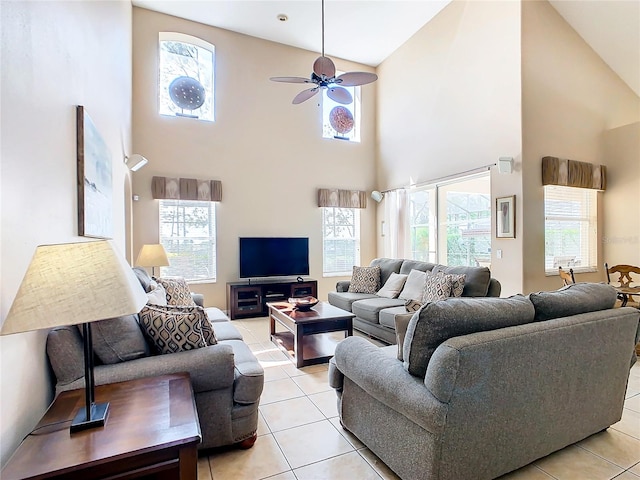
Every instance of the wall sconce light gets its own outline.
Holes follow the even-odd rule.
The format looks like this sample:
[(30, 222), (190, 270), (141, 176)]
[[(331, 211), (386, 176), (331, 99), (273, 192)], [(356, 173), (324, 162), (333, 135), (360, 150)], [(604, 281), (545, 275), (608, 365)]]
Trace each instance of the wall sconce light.
[(136, 171), (138, 170), (148, 163), (148, 160), (143, 156), (139, 154), (132, 154), (130, 157), (125, 155), (125, 163), (131, 171)]
[(372, 191), (371, 196), (372, 199), (378, 203), (380, 203), (382, 200), (385, 194), (379, 191)]
[(510, 174), (513, 172), (513, 163), (514, 161), (512, 157), (500, 157), (497, 164), (499, 173)]

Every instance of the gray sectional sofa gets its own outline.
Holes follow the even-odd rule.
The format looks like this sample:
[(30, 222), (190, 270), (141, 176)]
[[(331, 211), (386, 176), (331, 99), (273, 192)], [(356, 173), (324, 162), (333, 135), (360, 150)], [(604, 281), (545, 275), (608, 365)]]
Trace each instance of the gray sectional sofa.
[[(354, 328), (391, 344), (396, 343), (395, 321), (397, 317), (411, 316), (404, 307), (405, 299), (380, 297), (374, 294), (348, 292), (350, 281), (339, 281), (336, 286), (336, 291), (328, 294), (328, 302), (337, 307), (355, 314), (353, 321)], [(381, 286), (385, 284), (392, 273), (409, 274), (413, 270), (452, 273), (466, 273), (465, 285), (462, 296), (467, 297), (500, 297), (501, 285), (497, 280), (491, 277), (489, 269), (485, 267), (450, 267), (443, 265), (406, 259), (377, 258), (371, 262), (370, 266), (379, 266), (381, 270)]]
[(498, 477), (603, 430), (621, 419), (630, 366), (635, 362), (634, 347), (638, 340), (639, 310), (627, 307), (614, 309), (615, 291), (605, 284), (574, 284), (559, 291), (504, 298), (451, 298), (426, 305), (410, 319), (402, 346), (402, 362), (395, 346), (379, 348), (361, 337), (350, 337), (339, 343), (329, 368), (329, 382), (337, 390), (340, 422), (404, 480), (484, 480)]
[[(256, 438), (259, 402), (264, 382), (264, 371), (258, 360), (244, 342), (243, 337), (222, 311), (216, 308), (204, 308), (212, 324), (218, 343), (199, 349), (155, 356), (142, 333), (136, 315), (92, 323), (93, 348), (100, 365), (95, 365), (95, 380), (97, 385), (113, 383), (151, 376), (182, 372), (188, 372), (191, 378), (202, 435), (201, 449), (236, 444), (244, 448), (252, 446)], [(55, 376), (55, 393), (84, 387), (83, 339), (76, 325), (51, 329), (47, 339), (47, 354)], [(143, 287), (148, 292), (150, 279), (143, 270), (135, 268), (136, 273)], [(202, 295), (192, 295), (196, 303), (202, 306), (203, 300)]]

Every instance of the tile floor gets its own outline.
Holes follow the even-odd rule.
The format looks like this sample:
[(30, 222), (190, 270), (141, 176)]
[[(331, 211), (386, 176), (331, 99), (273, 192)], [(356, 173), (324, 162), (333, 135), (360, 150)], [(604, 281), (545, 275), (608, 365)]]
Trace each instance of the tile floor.
[[(269, 340), (267, 317), (233, 321), (265, 368), (265, 384), (259, 408), (258, 438), (253, 448), (246, 450), (231, 450), (217, 453), (199, 459), (198, 480), (305, 480), (316, 479), (337, 480), (398, 479), (396, 475), (358, 440), (341, 428), (338, 418), (335, 392), (329, 386), (327, 380), (327, 364), (297, 369)], [(631, 372), (622, 420), (607, 430), (566, 448), (501, 478), (501, 480), (609, 480), (640, 480), (640, 364), (636, 364)]]

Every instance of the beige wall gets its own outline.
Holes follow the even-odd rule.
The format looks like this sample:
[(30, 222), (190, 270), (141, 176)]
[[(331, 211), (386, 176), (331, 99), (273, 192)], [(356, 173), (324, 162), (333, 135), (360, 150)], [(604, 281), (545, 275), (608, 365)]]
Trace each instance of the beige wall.
[[(155, 175), (222, 180), (224, 201), (217, 205), (217, 283), (193, 285), (193, 289), (205, 294), (205, 304), (226, 308), (226, 282), (239, 280), (238, 236), (306, 236), (310, 238), (310, 276), (319, 281), (319, 298), (325, 298), (328, 291), (334, 289), (336, 278), (322, 278), (321, 210), (316, 205), (316, 192), (319, 187), (351, 188), (370, 191), (374, 185), (375, 130), (375, 84), (363, 87), (361, 144), (321, 138), (321, 111), (315, 99), (296, 106), (290, 102), (303, 86), (270, 82), (268, 77), (286, 75), (307, 76), (318, 54), (141, 9), (133, 8), (134, 65), (133, 70), (133, 150), (147, 157), (150, 163), (133, 175), (133, 193), (141, 198), (133, 204), (134, 255), (143, 243), (158, 243), (158, 202), (151, 198), (151, 177)], [(216, 119), (214, 123), (175, 117), (160, 116), (157, 112), (157, 90), (158, 34), (162, 31), (173, 31), (196, 36), (215, 45)], [(368, 263), (375, 255), (374, 206), (362, 211), (362, 261)], [(374, 70), (361, 65), (335, 60), (338, 70)]]
[[(605, 142), (605, 131), (640, 121), (640, 99), (610, 69), (546, 1), (527, 1), (522, 3), (522, 73), (524, 214), (525, 222), (523, 249), (526, 253), (524, 264), (524, 292), (558, 288), (560, 282), (557, 276), (546, 277), (544, 270), (544, 231), (543, 190), (541, 182), (541, 157), (548, 155), (607, 165), (610, 183), (606, 192), (599, 196), (600, 220), (598, 238), (602, 243), (604, 235), (613, 237), (624, 228), (613, 225), (625, 220), (620, 212), (619, 198), (638, 199), (638, 160), (640, 153), (637, 142), (626, 132), (619, 133), (628, 140), (617, 149)], [(635, 226), (624, 230), (621, 236), (635, 238), (637, 251), (640, 224), (634, 211)], [(606, 277), (600, 266), (598, 273), (577, 275), (577, 281), (602, 281)], [(605, 262), (601, 247), (598, 264)], [(636, 181), (620, 180), (627, 175)], [(615, 138), (613, 132), (608, 138)]]
[[(113, 158), (115, 241), (124, 250), (124, 184), (127, 173), (122, 162), (122, 151), (130, 145), (131, 113), (131, 5), (127, 2), (3, 2), (1, 8), (2, 34), (1, 67), (1, 208), (1, 314), (4, 321), (36, 246), (40, 244), (77, 241), (76, 172), (76, 146), (75, 105), (84, 105), (109, 147)], [(19, 442), (37, 423), (52, 397), (45, 351), (46, 331), (0, 337), (0, 462), (4, 464)]]
[(609, 265), (628, 264), (640, 266), (640, 207), (640, 149), (640, 121), (635, 123), (605, 131), (604, 136), (604, 159), (608, 166), (608, 170), (605, 212), (603, 228), (603, 233), (600, 237), (603, 245), (603, 258)]
[[(475, 2), (455, 1), (448, 6), (380, 65), (377, 102), (378, 116), (377, 188), (381, 190), (424, 182), (494, 163), (502, 156), (515, 157), (516, 171), (510, 175), (500, 175), (492, 168), (492, 202), (498, 196), (516, 195), (516, 239), (492, 239), (492, 274), (502, 282), (505, 296), (522, 291), (522, 236), (521, 207), (522, 179), (521, 175), (520, 6), (519, 2)], [(378, 209), (380, 222), (384, 209), (384, 199)], [(378, 254), (382, 255), (382, 239), (378, 236)], [(494, 252), (502, 249), (503, 259), (497, 259)]]

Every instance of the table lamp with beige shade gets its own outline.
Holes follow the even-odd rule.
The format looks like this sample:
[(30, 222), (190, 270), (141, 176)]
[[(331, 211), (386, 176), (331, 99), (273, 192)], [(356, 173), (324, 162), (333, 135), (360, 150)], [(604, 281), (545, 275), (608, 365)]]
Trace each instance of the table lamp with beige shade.
[(148, 267), (152, 267), (152, 276), (155, 276), (155, 267), (169, 266), (170, 264), (164, 247), (160, 244), (146, 244), (142, 246), (135, 263), (136, 266)]
[(70, 427), (71, 432), (92, 428), (105, 424), (109, 407), (108, 403), (95, 404), (95, 382), (93, 372), (93, 352), (91, 330), (91, 322), (138, 313), (146, 303), (147, 297), (130, 266), (110, 240), (38, 246), (3, 325), (0, 334), (5, 335), (69, 325), (83, 324), (85, 376), (85, 407), (79, 410)]

